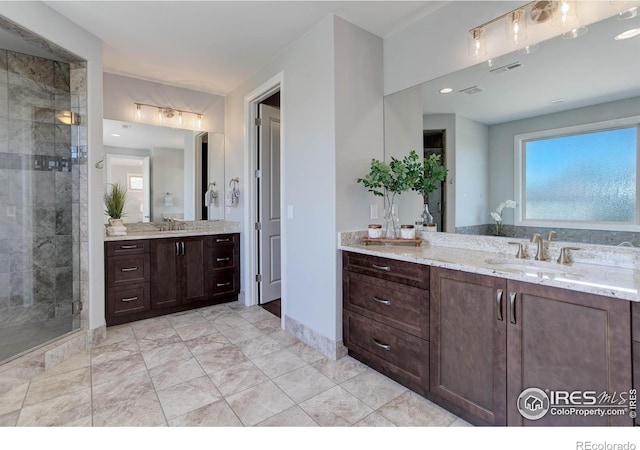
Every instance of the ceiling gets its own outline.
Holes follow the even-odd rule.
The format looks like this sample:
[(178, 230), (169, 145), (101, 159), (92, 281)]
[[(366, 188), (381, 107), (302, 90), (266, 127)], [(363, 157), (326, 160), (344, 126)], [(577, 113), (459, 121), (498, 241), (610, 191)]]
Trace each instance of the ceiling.
[(49, 6), (103, 40), (103, 71), (215, 94), (226, 95), (312, 27), (332, 13), (380, 37), (385, 37), (439, 8), (449, 2), (427, 1), (46, 1)]

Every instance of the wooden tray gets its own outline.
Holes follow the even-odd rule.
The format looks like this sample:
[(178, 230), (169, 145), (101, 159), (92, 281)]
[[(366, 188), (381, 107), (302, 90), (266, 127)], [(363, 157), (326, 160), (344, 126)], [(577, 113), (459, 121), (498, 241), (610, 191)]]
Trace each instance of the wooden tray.
[(406, 245), (411, 245), (420, 246), (423, 240), (421, 238), (409, 239), (404, 239), (398, 238), (394, 239), (386, 238), (373, 238), (363, 237), (362, 240), (365, 245), (378, 244)]

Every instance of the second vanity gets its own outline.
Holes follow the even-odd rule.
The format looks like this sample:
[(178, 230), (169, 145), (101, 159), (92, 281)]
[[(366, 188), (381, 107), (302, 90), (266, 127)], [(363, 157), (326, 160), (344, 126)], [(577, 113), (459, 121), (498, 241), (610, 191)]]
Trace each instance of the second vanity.
[[(640, 382), (640, 313), (638, 273), (635, 268), (636, 250), (581, 245), (581, 262), (557, 264), (555, 260), (562, 244), (545, 247), (546, 261), (515, 257), (517, 249), (501, 238), (430, 234), (420, 247), (363, 245), (360, 233), (342, 233), (339, 247), (343, 257), (343, 341), (351, 355), (474, 424), (520, 426), (633, 425), (635, 414), (632, 391)], [(539, 388), (549, 395), (553, 393), (594, 391), (612, 396), (620, 405), (620, 415), (584, 415), (561, 408), (533, 420), (525, 418), (518, 408), (522, 393), (529, 388)], [(576, 409), (586, 410), (588, 400), (573, 393)], [(528, 255), (536, 254), (534, 248), (529, 248)]]
[(221, 221), (208, 223), (202, 222), (191, 228), (167, 231), (150, 228), (130, 231), (124, 236), (110, 236), (105, 238), (105, 255), (106, 321), (109, 326), (210, 305), (237, 300), (240, 289), (240, 255), (239, 224)]

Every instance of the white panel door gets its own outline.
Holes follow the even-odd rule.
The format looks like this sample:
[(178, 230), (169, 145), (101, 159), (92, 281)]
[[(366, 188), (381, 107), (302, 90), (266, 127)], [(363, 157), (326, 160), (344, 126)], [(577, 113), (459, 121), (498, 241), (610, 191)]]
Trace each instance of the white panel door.
[(260, 292), (260, 303), (263, 304), (281, 298), (281, 259), (280, 212), (281, 208), (280, 195), (280, 111), (273, 107), (261, 104), (258, 109), (261, 120), (258, 156), (261, 175), (258, 181), (259, 191), (259, 221), (262, 227), (259, 231), (260, 255), (260, 273), (262, 277)]

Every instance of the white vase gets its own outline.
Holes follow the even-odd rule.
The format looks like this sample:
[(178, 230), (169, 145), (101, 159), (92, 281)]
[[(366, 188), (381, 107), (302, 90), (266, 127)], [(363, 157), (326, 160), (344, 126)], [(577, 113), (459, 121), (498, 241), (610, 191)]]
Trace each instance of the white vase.
[(109, 224), (106, 228), (107, 235), (114, 236), (119, 236), (126, 235), (127, 230), (122, 218), (118, 219), (110, 218), (108, 220)]

